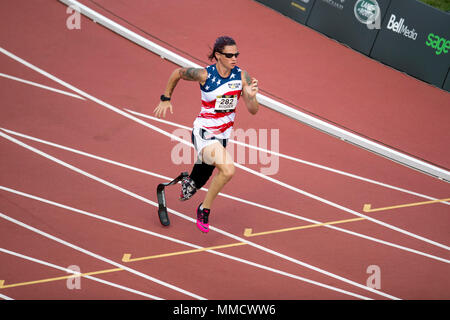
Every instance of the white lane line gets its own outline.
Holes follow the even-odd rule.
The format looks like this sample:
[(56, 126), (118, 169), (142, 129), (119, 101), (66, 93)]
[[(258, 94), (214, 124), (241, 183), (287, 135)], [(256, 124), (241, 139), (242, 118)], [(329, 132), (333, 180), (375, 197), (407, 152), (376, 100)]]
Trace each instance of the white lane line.
[[(436, 198), (415, 192), (402, 188), (391, 185), (371, 179), (360, 176), (347, 172), (304, 160), (291, 156), (287, 155), (263, 148), (241, 142), (231, 139), (230, 138), (229, 142), (244, 146), (252, 149), (267, 153), (272, 154), (279, 157), (297, 162), (303, 164), (335, 173), (341, 175), (345, 176), (377, 185), (387, 188), (406, 193), (430, 200), (439, 200)], [(146, 114), (141, 113), (128, 109), (124, 108), (124, 110), (134, 115), (138, 116), (176, 127), (188, 130), (192, 130), (192, 127), (185, 126), (180, 124), (162, 119), (157, 118)], [(450, 202), (441, 202), (439, 203), (450, 205)]]
[[(169, 181), (174, 180), (171, 178), (152, 172), (108, 159), (68, 147), (27, 135), (10, 130), (0, 128), (10, 134), (47, 145), (84, 156), (108, 163), (114, 165), (141, 173)], [(324, 227), (332, 229), (371, 241), (416, 254), (446, 263), (450, 263), (450, 260), (445, 259), (410, 248), (372, 237), (345, 229), (332, 225), (324, 225)], [(295, 219), (308, 222), (314, 224), (322, 224), (323, 222), (311, 219), (305, 217), (281, 210), (270, 207), (234, 196), (223, 193), (219, 193), (220, 196), (243, 203), (276, 213), (291, 217)], [(205, 192), (209, 189), (203, 188), (200, 189)]]
[(7, 250), (9, 249), (0, 248), (0, 252), (11, 255), (46, 266), (62, 271), (76, 275), (78, 275), (97, 282), (110, 286), (129, 292), (152, 299), (157, 300), (165, 300), (161, 298), (153, 295), (152, 295), (124, 286), (111, 282), (95, 277), (88, 275), (83, 275), (83, 274), (70, 269), (59, 266), (39, 259), (28, 256), (13, 251)]
[(147, 275), (143, 273), (128, 267), (104, 257), (87, 250), (51, 235), (40, 230), (8, 216), (0, 212), (0, 218), (4, 219), (20, 226), (38, 234), (62, 244), (62, 245), (66, 246), (102, 261), (123, 269), (138, 276), (150, 281), (157, 283), (162, 286), (166, 287), (184, 294), (199, 300), (206, 300), (202, 297), (170, 284), (153, 277)]
[[(247, 243), (249, 245), (291, 262), (313, 270), (352, 285), (392, 299), (399, 299), (393, 296), (369, 287), (360, 284), (309, 264), (295, 259), (247, 240), (236, 236), (215, 227), (210, 227), (210, 229), (236, 240)], [(67, 168), (87, 177), (119, 191), (156, 207), (159, 206), (154, 202), (132, 192), (105, 180), (84, 171), (56, 158), (28, 145), (0, 131), (0, 136), (16, 144), (42, 156)], [(196, 220), (178, 212), (168, 208), (168, 212), (172, 213), (196, 224)]]
[[(164, 135), (176, 141), (178, 141), (189, 146), (194, 147), (192, 144), (155, 126), (148, 123), (97, 98), (71, 85), (26, 61), (4, 49), (0, 47), (0, 52), (21, 63), (28, 67), (62, 85), (92, 101), (104, 107), (125, 117)], [(450, 250), (448, 246), (441, 244), (437, 242), (415, 234), (405, 230), (386, 223), (370, 217), (317, 196), (310, 193), (294, 187), (275, 179), (236, 163), (235, 166), (269, 181), (308, 197), (354, 215), (361, 217), (378, 224), (417, 239), (445, 249)]]
[(6, 191), (18, 195), (41, 202), (60, 208), (83, 215), (96, 219), (103, 221), (121, 226), (129, 229), (147, 234), (153, 236), (180, 244), (193, 247), (197, 249), (201, 249), (204, 247), (197, 246), (184, 241), (180, 240), (154, 232), (122, 222), (102, 216), (82, 210), (40, 197), (16, 190), (8, 187), (0, 186), (0, 190)]
[(246, 167), (239, 164), (234, 165), (248, 172), (286, 188), (303, 195), (328, 205), (351, 214), (365, 219), (390, 229), (411, 237), (416, 239), (447, 250), (450, 250), (450, 247), (440, 243), (416, 234), (384, 222), (358, 212), (318, 196), (285, 183), (278, 180), (262, 174), (256, 171)]
[(0, 298), (4, 299), (5, 300), (14, 300), (14, 299), (2, 294), (0, 294)]
[[(198, 249), (205, 249), (203, 247), (181, 240), (132, 225), (82, 210), (36, 196), (12, 189), (6, 187), (0, 186), (0, 190), (6, 191), (31, 199), (38, 201), (76, 213), (123, 227), (128, 229), (146, 234), (193, 248)], [(292, 274), (273, 268), (233, 256), (214, 250), (205, 250), (205, 252), (211, 253), (225, 258), (249, 265), (274, 273), (287, 277), (308, 283), (334, 291), (365, 300), (369, 300), (371, 299), (348, 291), (306, 278)]]
[(16, 77), (2, 73), (0, 73), (0, 76), (8, 79), (13, 80), (30, 85), (61, 94), (73, 97), (82, 100), (86, 100), (86, 99), (78, 95), (64, 91), (47, 86), (41, 84), (26, 80)]
[(202, 297), (168, 283), (160, 280), (128, 267), (104, 257), (87, 250), (63, 240), (56, 237), (38, 229), (24, 223), (20, 221), (10, 217), (0, 212), (0, 218), (2, 218), (20, 226), (45, 237), (78, 251), (102, 261), (110, 264), (134, 274), (147, 280), (157, 283), (162, 286), (166, 287), (184, 294), (199, 300), (206, 300)]
[(16, 136), (43, 144), (63, 150), (90, 158), (107, 163), (131, 170), (158, 178), (167, 180), (171, 181), (173, 178), (168, 177), (142, 169), (137, 168), (129, 165), (112, 160), (92, 154), (79, 150), (69, 147), (58, 144), (45, 140), (14, 131), (2, 128), (0, 129), (12, 135)]

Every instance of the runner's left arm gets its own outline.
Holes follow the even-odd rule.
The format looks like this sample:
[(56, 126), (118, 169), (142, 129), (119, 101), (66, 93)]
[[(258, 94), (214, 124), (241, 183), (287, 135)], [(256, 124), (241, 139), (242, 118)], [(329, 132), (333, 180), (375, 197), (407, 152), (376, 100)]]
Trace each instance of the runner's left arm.
[(258, 93), (258, 80), (250, 77), (247, 71), (243, 71), (242, 74), (243, 75), (242, 80), (243, 87), (242, 92), (242, 96), (249, 112), (254, 115), (258, 112), (259, 108), (259, 104), (256, 98), (256, 94)]

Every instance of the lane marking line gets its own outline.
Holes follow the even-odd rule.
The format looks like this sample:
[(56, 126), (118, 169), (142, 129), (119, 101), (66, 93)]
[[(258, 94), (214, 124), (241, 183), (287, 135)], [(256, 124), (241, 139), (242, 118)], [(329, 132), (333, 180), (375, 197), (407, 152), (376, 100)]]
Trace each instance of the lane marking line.
[[(348, 219), (308, 225), (274, 230), (264, 232), (254, 233), (252, 228), (246, 228), (244, 231), (244, 237), (253, 237), (279, 233), (300, 230), (324, 226), (353, 222), (367, 220), (363, 218), (355, 218), (353, 219)], [(166, 257), (181, 255), (185, 254), (201, 252), (212, 249), (219, 249), (233, 247), (237, 246), (246, 245), (246, 243), (240, 242), (229, 244), (195, 250), (178, 251), (169, 253), (149, 256), (142, 257), (131, 259), (131, 254), (127, 253), (123, 255), (122, 262), (129, 262), (147, 260), (159, 258)], [(448, 260), (438, 257), (432, 256), (432, 258), (450, 264), (450, 260)]]
[(40, 230), (8, 216), (0, 212), (0, 217), (15, 224), (27, 229), (33, 232), (66, 246), (102, 261), (123, 269), (140, 277), (151, 281), (171, 289), (200, 300), (205, 300), (205, 298), (197, 295), (173, 285), (133, 269), (125, 266), (116, 262), (85, 249), (70, 243), (52, 235)]
[[(331, 172), (366, 182), (413, 195), (423, 198), (431, 200), (438, 200), (436, 198), (415, 192), (402, 188), (387, 184), (382, 182), (367, 178), (343, 171), (308, 161), (291, 156), (276, 152), (266, 149), (248, 144), (238, 141), (230, 139), (229, 142), (244, 146), (253, 149), (271, 154), (296, 162)], [(131, 109), (124, 108), (124, 110), (134, 115), (149, 119), (158, 122), (170, 125), (176, 127), (188, 130), (192, 130), (192, 127), (185, 126), (177, 123), (162, 119), (161, 119), (145, 114), (130, 110)], [(450, 205), (450, 202), (442, 202), (443, 204)]]
[[(338, 209), (366, 219), (419, 240), (445, 249), (450, 251), (450, 247), (424, 237), (375, 219), (335, 203), (280, 181), (236, 163), (235, 167), (240, 168), (248, 172), (293, 191), (321, 202)], [(1, 47), (0, 48), (0, 52), (6, 55), (32, 69), (44, 75), (77, 93), (94, 102), (103, 106), (112, 111), (117, 113), (138, 123), (164, 135), (174, 140), (182, 143), (194, 148), (193, 144), (186, 141), (144, 121), (101, 100), (86, 93), (39, 68), (13, 54)]]
[(30, 261), (53, 268), (58, 270), (67, 272), (72, 274), (67, 276), (47, 279), (36, 281), (25, 282), (7, 285), (5, 286), (3, 280), (0, 284), (0, 289), (4, 289), (9, 288), (27, 285), (34, 284), (42, 283), (59, 280), (64, 280), (76, 277), (84, 277), (91, 280), (135, 294), (156, 300), (165, 300), (161, 298), (150, 294), (149, 294), (124, 286), (108, 281), (98, 278), (91, 276), (116, 271), (121, 271), (124, 269), (111, 269), (98, 272), (79, 273), (70, 269), (65, 268), (42, 260), (28, 256), (12, 251), (0, 247), (0, 252), (11, 255)]
[[(290, 257), (273, 250), (249, 241), (220, 229), (210, 226), (210, 230), (215, 231), (238, 241), (239, 242), (244, 242), (256, 248), (296, 264), (313, 270), (328, 276), (342, 281), (370, 292), (387, 297), (391, 299), (398, 299), (398, 298), (375, 289), (363, 285), (356, 282), (301, 261)], [(20, 146), (40, 155), (69, 169), (121, 192), (147, 203), (157, 207), (156, 203), (132, 192), (93, 175), (60, 160), (20, 141), (0, 131), (0, 135), (10, 141)], [(169, 212), (193, 223), (196, 223), (196, 220), (172, 209), (168, 208), (168, 212)], [(120, 263), (115, 266), (121, 267)], [(136, 270), (130, 269), (134, 272), (138, 272)], [(110, 262), (115, 263), (115, 262), (109, 260)], [(148, 277), (150, 276), (144, 275), (142, 275)]]
[(14, 299), (8, 296), (1, 294), (0, 293), (0, 298), (4, 299), (5, 300), (14, 300)]
[(124, 254), (122, 260), (122, 262), (131, 262), (147, 260), (162, 258), (182, 255), (194, 253), (204, 252), (210, 250), (215, 250), (233, 247), (245, 245), (247, 245), (246, 243), (238, 242), (237, 243), (233, 243), (229, 244), (221, 245), (196, 249), (180, 251), (173, 252), (162, 254), (155, 255), (136, 258), (131, 259), (131, 254)]
[(408, 236), (416, 239), (447, 250), (450, 250), (450, 247), (433, 240), (427, 238), (416, 234), (395, 226), (360, 213), (356, 211), (323, 198), (280, 181), (271, 177), (262, 174), (256, 171), (240, 165), (235, 163), (235, 166), (240, 168), (248, 172), (261, 177), (267, 180), (303, 195), (338, 209), (359, 217), (364, 218), (372, 222)]
[[(205, 249), (200, 246), (184, 241), (157, 233), (108, 218), (64, 205), (55, 202), (31, 195), (12, 189), (0, 186), (0, 189), (14, 193), (34, 200), (39, 201), (80, 214), (101, 220), (140, 232), (176, 243), (183, 244), (187, 246), (201, 250)], [(365, 300), (370, 300), (372, 299), (348, 291), (306, 278), (292, 274), (273, 268), (229, 255), (227, 254), (212, 250), (204, 251), (213, 254), (258, 268), (264, 270), (307, 283), (327, 289)], [(120, 271), (124, 269), (118, 268), (117, 271)], [(99, 272), (103, 272), (106, 270), (98, 271)], [(111, 269), (105, 271), (111, 271)]]
[(262, 232), (254, 233), (252, 228), (246, 228), (244, 232), (244, 236), (247, 237), (252, 237), (271, 234), (286, 232), (305, 229), (324, 226), (352, 222), (358, 221), (365, 220), (364, 218), (355, 218), (351, 219), (341, 220), (336, 221), (332, 221), (323, 223), (313, 224), (302, 226), (292, 227)]
[(420, 202), (406, 204), (391, 206), (380, 208), (373, 209), (371, 208), (371, 204), (365, 204), (363, 208), (364, 213), (365, 212), (376, 212), (390, 210), (408, 207), (420, 206), (425, 205), (450, 201), (450, 198), (447, 198), (443, 199), (430, 201)]
[(86, 99), (85, 98), (75, 94), (57, 89), (47, 86), (41, 84), (26, 80), (16, 77), (2, 73), (0, 73), (0, 76), (8, 79), (13, 80), (30, 85), (61, 94), (73, 97), (82, 100), (86, 101)]
[[(68, 275), (57, 277), (48, 278), (37, 280), (16, 283), (5, 285), (0, 286), (0, 289), (14, 288), (15, 287), (26, 286), (51, 282), (62, 280), (67, 280), (67, 279), (79, 276), (80, 277), (93, 278), (89, 276), (103, 274), (114, 272), (123, 271), (123, 269), (119, 268), (115, 268), (113, 269), (108, 269), (97, 271), (72, 275)], [(165, 300), (161, 298), (160, 298), (156, 300)], [(5, 282), (3, 279), (3, 283)]]

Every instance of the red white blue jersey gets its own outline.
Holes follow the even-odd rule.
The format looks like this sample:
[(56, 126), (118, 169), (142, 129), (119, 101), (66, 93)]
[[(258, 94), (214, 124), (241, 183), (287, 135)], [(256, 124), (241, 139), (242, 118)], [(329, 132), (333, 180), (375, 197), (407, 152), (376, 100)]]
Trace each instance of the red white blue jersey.
[(200, 113), (194, 122), (194, 127), (203, 128), (212, 133), (219, 139), (229, 139), (234, 123), (235, 115), (235, 109), (242, 92), (242, 88), (241, 69), (236, 66), (231, 70), (230, 74), (227, 78), (223, 78), (219, 75), (215, 64), (206, 67), (208, 74), (207, 79), (204, 85), (200, 85), (202, 105)]

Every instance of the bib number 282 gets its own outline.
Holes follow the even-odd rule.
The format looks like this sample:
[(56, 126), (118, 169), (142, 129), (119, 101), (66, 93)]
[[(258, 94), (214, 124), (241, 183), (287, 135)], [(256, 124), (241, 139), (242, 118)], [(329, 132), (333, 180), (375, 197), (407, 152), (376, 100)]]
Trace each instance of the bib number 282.
[(222, 95), (224, 96), (219, 96), (216, 98), (215, 109), (216, 112), (228, 112), (233, 111), (236, 107), (238, 99), (237, 100), (237, 95)]

